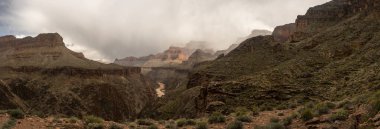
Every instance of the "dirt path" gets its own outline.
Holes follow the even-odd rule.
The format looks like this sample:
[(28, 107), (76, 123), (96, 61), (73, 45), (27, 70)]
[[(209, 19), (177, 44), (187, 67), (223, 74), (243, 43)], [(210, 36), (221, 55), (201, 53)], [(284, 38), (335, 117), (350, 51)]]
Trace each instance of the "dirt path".
[(165, 84), (164, 84), (160, 82), (158, 82), (159, 88), (156, 89), (157, 96), (160, 97), (164, 96), (165, 94)]

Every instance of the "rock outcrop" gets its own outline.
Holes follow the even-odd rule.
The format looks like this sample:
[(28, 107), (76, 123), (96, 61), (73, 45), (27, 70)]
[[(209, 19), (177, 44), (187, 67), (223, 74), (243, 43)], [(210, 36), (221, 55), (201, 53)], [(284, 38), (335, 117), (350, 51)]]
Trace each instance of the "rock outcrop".
[(294, 23), (290, 23), (292, 24), (281, 25), (283, 26), (277, 26), (274, 30), (272, 34), (275, 41), (284, 42), (288, 40), (289, 40), (289, 38), (293, 35), (296, 30), (296, 24)]
[(141, 68), (135, 67), (123, 67), (112, 64), (104, 64), (86, 59), (82, 54), (74, 52), (66, 48), (64, 44), (63, 39), (58, 33), (52, 34), (41, 34), (36, 37), (27, 37), (22, 39), (18, 39), (13, 36), (0, 37), (0, 95), (1, 99), (0, 106), (0, 110), (12, 109), (19, 108), (30, 114), (43, 115), (60, 115), (73, 116), (94, 115), (102, 117), (109, 120), (116, 120), (121, 121), (127, 119), (132, 119), (138, 117), (142, 111), (146, 110), (155, 99), (156, 95), (154, 91), (155, 84), (141, 75)]

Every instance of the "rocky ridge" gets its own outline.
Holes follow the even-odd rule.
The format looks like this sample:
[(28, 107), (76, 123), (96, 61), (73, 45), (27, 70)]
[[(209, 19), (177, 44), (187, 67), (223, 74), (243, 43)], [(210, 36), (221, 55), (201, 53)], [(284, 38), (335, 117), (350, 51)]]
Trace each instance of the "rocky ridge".
[(197, 110), (201, 112), (212, 111), (209, 107), (214, 103), (219, 102), (223, 103), (219, 109), (227, 112), (237, 106), (253, 107), (257, 106), (261, 107), (270, 106), (274, 107), (279, 105), (305, 101), (331, 100), (342, 99), (348, 96), (367, 92), (369, 90), (378, 89), (376, 78), (380, 75), (376, 74), (377, 68), (377, 55), (379, 36), (379, 0), (366, 0), (362, 1), (352, 0), (335, 0), (322, 5), (310, 8), (306, 14), (298, 17), (296, 23), (287, 25), (284, 27), (277, 27), (272, 36), (262, 36), (254, 37), (243, 42), (234, 50), (227, 55), (216, 60), (200, 65), (191, 74), (188, 85), (188, 89), (191, 90), (195, 88), (199, 89), (199, 96), (194, 96)]
[(41, 34), (36, 37), (27, 37), (22, 39), (18, 39), (13, 36), (0, 37), (0, 97), (0, 109), (13, 109), (18, 108), (30, 114), (43, 115), (57, 115), (74, 116), (93, 115), (100, 116), (109, 120), (122, 120), (136, 118), (147, 108), (156, 97), (154, 90), (155, 86), (152, 82), (141, 75), (141, 68), (133, 67), (124, 67), (112, 64), (104, 64), (86, 59), (83, 54), (74, 52), (65, 47), (62, 37), (58, 33), (50, 34)]

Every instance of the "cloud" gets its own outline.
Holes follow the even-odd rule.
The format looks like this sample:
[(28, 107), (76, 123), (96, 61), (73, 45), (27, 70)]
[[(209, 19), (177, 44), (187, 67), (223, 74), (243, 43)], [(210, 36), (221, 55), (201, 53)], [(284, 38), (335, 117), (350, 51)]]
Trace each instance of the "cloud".
[(111, 60), (128, 56), (140, 56), (161, 51), (172, 45), (184, 44), (190, 41), (206, 41), (208, 45), (216, 49), (225, 49), (238, 38), (249, 34), (252, 29), (272, 29), (277, 25), (293, 22), (298, 14), (304, 14), (309, 7), (326, 2), (327, 0), (226, 0), (13, 0), (9, 3), (2, 3), (8, 7), (4, 18), (0, 19), (0, 23), (5, 22), (8, 28), (8, 32), (20, 34), (34, 34), (52, 32), (57, 32), (61, 34), (70, 48), (79, 51), (83, 51), (87, 57), (94, 59), (106, 59)]

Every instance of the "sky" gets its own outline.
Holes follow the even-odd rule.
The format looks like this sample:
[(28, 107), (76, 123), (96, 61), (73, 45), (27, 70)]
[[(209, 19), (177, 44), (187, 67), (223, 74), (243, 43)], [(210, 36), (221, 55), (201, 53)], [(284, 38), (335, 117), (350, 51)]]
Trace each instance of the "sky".
[(317, 5), (325, 3), (330, 0), (0, 0), (0, 35), (16, 35), (17, 37), (30, 36), (35, 36), (40, 33), (58, 33), (62, 35), (67, 46), (71, 49), (78, 52), (83, 52), (87, 58), (111, 62), (116, 58), (123, 58), (129, 56), (142, 56), (160, 52), (166, 49), (170, 46), (182, 46), (188, 42), (193, 41), (205, 41), (205, 46), (216, 50), (225, 49), (239, 38), (247, 36), (254, 29), (262, 29), (273, 30), (276, 26), (294, 22), (297, 16), (305, 14), (308, 8)]

